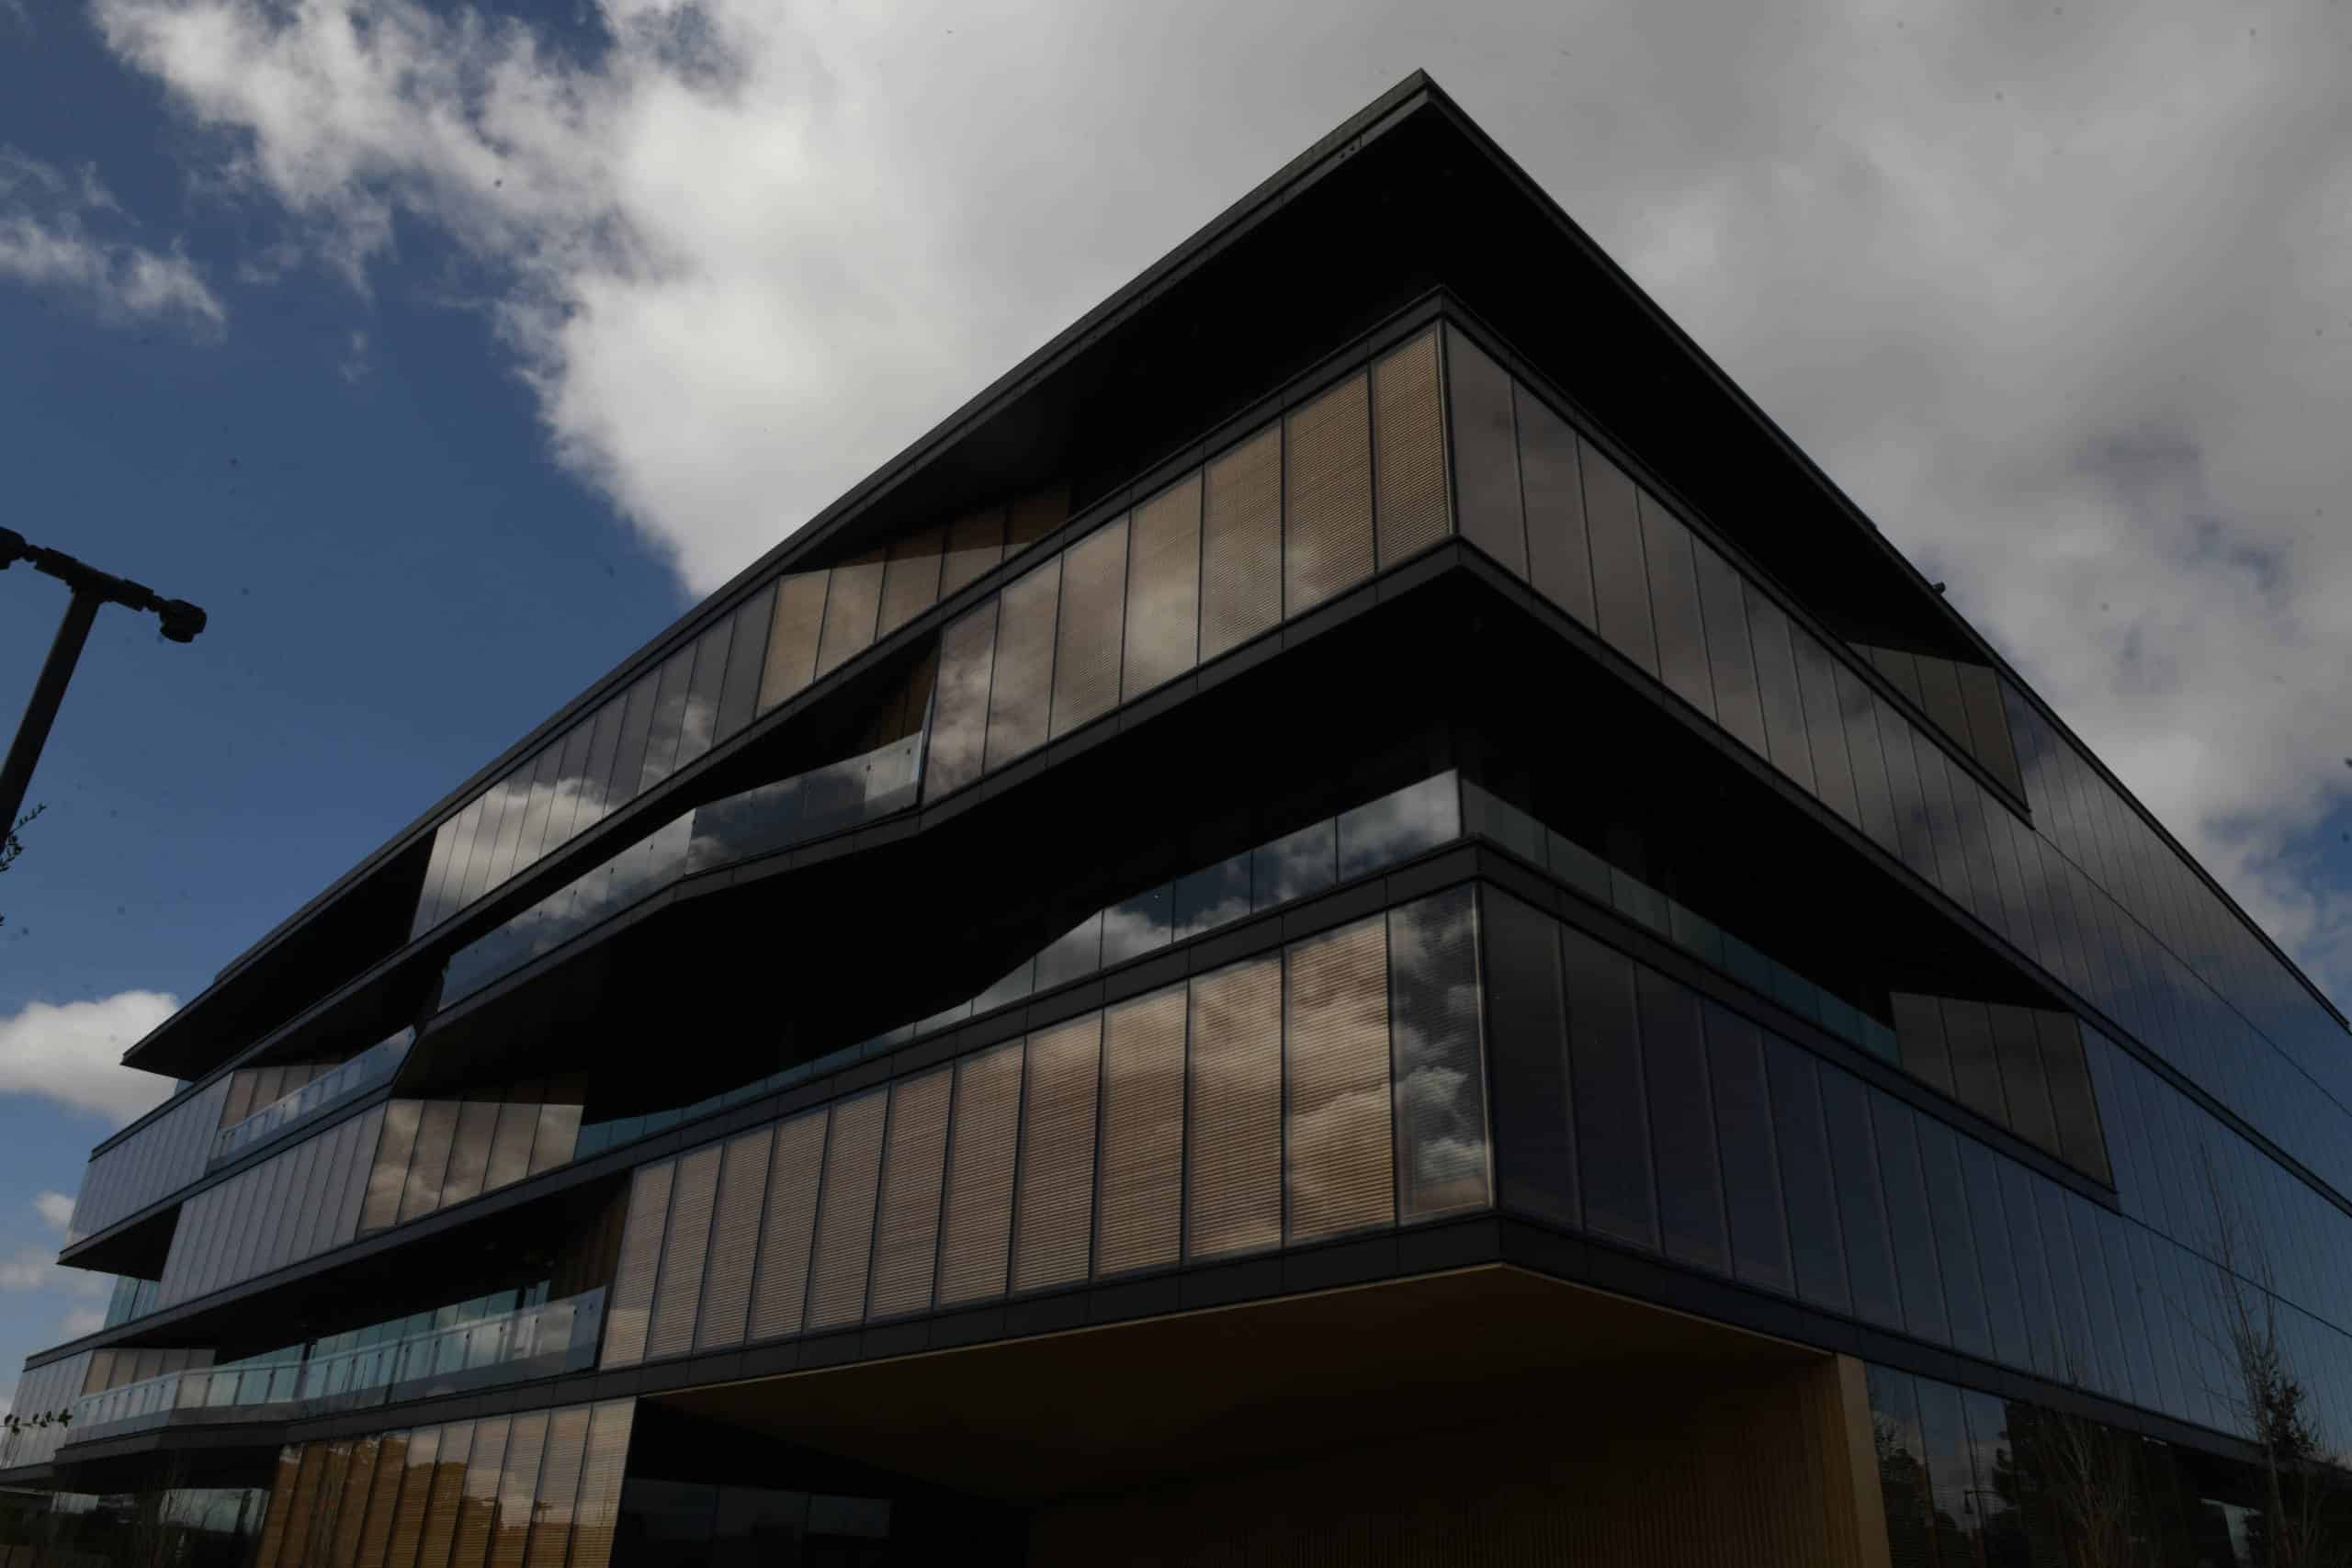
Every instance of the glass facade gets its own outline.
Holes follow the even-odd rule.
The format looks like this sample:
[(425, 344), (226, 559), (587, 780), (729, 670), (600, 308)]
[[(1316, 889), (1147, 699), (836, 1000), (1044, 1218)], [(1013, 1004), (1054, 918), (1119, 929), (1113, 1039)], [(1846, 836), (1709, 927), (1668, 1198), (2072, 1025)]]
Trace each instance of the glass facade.
[(787, 699), (798, 694), (997, 563), (1008, 547), (1017, 550), (1067, 516), (1066, 499), (1056, 490), (959, 519), (951, 529), (929, 528), (829, 568), (769, 579), (747, 591), (686, 645), (550, 740), (435, 829), (411, 935), (421, 935), (562, 846)]
[[(2195, 1341), (2233, 1280), (2272, 1283), (2340, 1432), (2352, 1402), (2333, 1281), (2351, 1277), (2352, 1123), (2345, 1120), (2352, 1082), (2343, 1028), (2088, 760), (2018, 693), (1962, 662), (1851, 651), (1815, 634), (1707, 540), (1686, 527), (1523, 381), (1512, 387), (1517, 533), (1503, 469), (1499, 393), (1476, 377), (1452, 382), (1455, 428), (1480, 427), (1489, 473), (1458, 477), (1460, 493), (1490, 498), (1482, 548), (1894, 860), (1899, 861), (2050, 982), (2097, 1008), (2129, 1037), (2116, 1040), (2050, 1011), (1905, 997), (1907, 1029), (1847, 1014), (1847, 999), (1798, 984), (1825, 1026), (1891, 1057), (1967, 1106), (2115, 1189), (2126, 1214), (2163, 1215), (2160, 1224), (2109, 1234), (2115, 1213), (2055, 1186), (2033, 1207), (2067, 1251), (2049, 1261), (2066, 1379), (2137, 1403), (2200, 1407), (2200, 1395), (2132, 1355), (2154, 1315)], [(1797, 1244), (1800, 1279), (1810, 1253), (1822, 1299), (1845, 1292), (1857, 1313), (1889, 1317), (1876, 1241), (1848, 1231), (1844, 1278), (1832, 1283), (1826, 1249)], [(2129, 1071), (2135, 1085), (2163, 1084), (2174, 1123), (2171, 1194), (2160, 1161), (2121, 1154), (2158, 1133), (2102, 1090), (2098, 1079)], [(1613, 1175), (1601, 1193), (1579, 1192), (1588, 1224), (1651, 1246), (1639, 1183)], [(2233, 1249), (2179, 1223), (2181, 1171), (2202, 1162), (2205, 1210), (2247, 1217)], [(1830, 1170), (1858, 1194), (1884, 1179), (1857, 1150)], [(1813, 1177), (1809, 1134), (1792, 1171), (1784, 1139), (1782, 1186)], [(1660, 626), (1669, 644), (1704, 638), (1707, 680), (1690, 652), (1661, 654)], [(2277, 1162), (2245, 1129), (2280, 1146), (2326, 1188)], [(1591, 600), (1577, 570), (1532, 567), (1580, 552), (1591, 573)], [(1630, 1108), (1631, 1092), (1598, 1060), (1599, 1089)], [(1686, 538), (1699, 593), (1695, 623), (1681, 588)], [(1790, 1108), (1803, 1134), (1812, 1119), (1802, 1091)], [(1521, 838), (1551, 855), (1540, 829), (1513, 825)], [(1449, 358), (1477, 351), (1449, 326)], [(1822, 1227), (1791, 1209), (1792, 1239)], [(1637, 1134), (1629, 1122), (1602, 1134), (1623, 1145)], [(2213, 1113), (2203, 1096), (2243, 1120), (2242, 1128)], [(2018, 778), (2030, 818), (2009, 798)]]
[[(1390, 1227), (1486, 1205), (1490, 1186), (1474, 897), (1465, 886), (1423, 898), (1166, 989), (1100, 1009), (775, 1125), (751, 1134), (639, 1168), (633, 1178), (602, 1364), (607, 1368), (798, 1332), (813, 1332)], [(710, 1246), (715, 1224), (758, 1240), (756, 1255)], [(732, 1204), (719, 1193), (730, 1161), (744, 1176)], [(748, 1320), (741, 1280), (752, 1278)]]
[(2077, 1416), (1878, 1366), (1870, 1366), (1866, 1383), (1875, 1465), (1893, 1568), (2069, 1568), (2077, 1563), (2144, 1562), (2154, 1568), (2250, 1568), (2263, 1558), (2262, 1486), (2256, 1468), (2188, 1454)]
[(281, 1067), (241, 1069), (232, 1074), (222, 1126), (214, 1140), (210, 1159), (216, 1165), (240, 1156), (315, 1116), (390, 1079), (404, 1060), (414, 1037), (413, 1029), (403, 1029), (342, 1064), (294, 1064)]
[[(1735, 984), (1723, 987), (1566, 899), (1546, 910), (1487, 883), (1348, 911), (1349, 918), (1123, 998), (1046, 1002), (1010, 1037), (922, 1064), (639, 1166), (605, 1218), (609, 1275), (556, 1300), (500, 1294), (214, 1365), (210, 1351), (112, 1347), (30, 1368), (0, 1448), (0, 1470), (51, 1460), (67, 1435), (342, 1410), (567, 1371), (617, 1369), (1322, 1245), (1492, 1209), (1933, 1348), (1942, 1365), (2007, 1369), (2212, 1432), (2243, 1432), (2222, 1355), (2233, 1313), (2272, 1316), (2330, 1454), (2352, 1443), (2352, 1087), (2338, 1026), (2081, 752), (1987, 666), (1832, 633), (1496, 353), (1447, 325), (1366, 356), (1047, 554), (1022, 555), (1069, 515), (1055, 495), (934, 522), (820, 570), (768, 579), (439, 826), (412, 934), (428, 931), (938, 605), (958, 600), (842, 761), (686, 810), (453, 954), (439, 1005), (457, 1003), (681, 879), (904, 812), (969, 787), (1456, 535), (1588, 632), (1603, 665), (1712, 727), (1826, 814), (1824, 835), (1951, 931), (1951, 984), (1892, 964), (1817, 968), (1821, 944), (1679, 892), (1629, 828), (1554, 819), (1476, 782), (1479, 737), (1452, 770), (1299, 826), (1306, 810), (1207, 848), (1232, 852), (1068, 916), (989, 929), (1013, 968), (943, 1010), (944, 986), (786, 1057), (790, 1066), (668, 1110), (597, 1105), (577, 1082), (381, 1104), (311, 1131), (401, 1066), (412, 1031), (343, 1061), (239, 1068), (168, 1105), (100, 1150), (74, 1213), (77, 1236), (119, 1223), (237, 1157), (252, 1161), (182, 1203), (157, 1280), (121, 1281), (122, 1317), (191, 1303), (574, 1161), (830, 1075), (1476, 836)], [(646, 1551), (823, 1538), (855, 1561), (876, 1498), (729, 1483), (621, 1482), (632, 1414), (627, 1402), (490, 1416), (289, 1448), (279, 1463), (256, 1562), (601, 1564), (623, 1520)], [(1897, 1563), (2060, 1562), (2068, 1526), (2030, 1471), (2055, 1420), (2030, 1407), (1873, 1368), (1874, 1435)]]
[(386, 1110), (379, 1106), (347, 1120), (196, 1194), (180, 1207), (162, 1277), (157, 1306), (164, 1309), (284, 1268), (351, 1241), (356, 1235)]
[[(2219, 1358), (2234, 1314), (2271, 1314), (2332, 1453), (2352, 1438), (2352, 1328), (2341, 1321), (2338, 1254), (2313, 1242), (2342, 1225), (2336, 1211), (2101, 1036), (2087, 1037), (2099, 1096), (2134, 1133), (2117, 1141), (2121, 1213), (1924, 1112), (1775, 1032), (1509, 895), (1487, 889), (1481, 897), (1496, 1122), (1497, 1203), (1507, 1211), (1596, 1235), (1938, 1346), (2222, 1432), (2243, 1431)], [(2175, 1129), (2158, 1153), (2135, 1130), (2159, 1123)]]
[(395, 1564), (412, 1568), (604, 1568), (611, 1562), (634, 1410), (633, 1401), (617, 1400), (290, 1446), (281, 1453), (252, 1568), (328, 1568), (328, 1564)]
[(1438, 390), (1436, 333), (1385, 354), (1367, 369), (1310, 397), (1290, 414), (1168, 485), (1130, 513), (1109, 520), (951, 624), (942, 634), (939, 716), (922, 789), (926, 801), (942, 797), (1109, 710), (1343, 592), (1452, 532), (1443, 477), (1443, 418)]

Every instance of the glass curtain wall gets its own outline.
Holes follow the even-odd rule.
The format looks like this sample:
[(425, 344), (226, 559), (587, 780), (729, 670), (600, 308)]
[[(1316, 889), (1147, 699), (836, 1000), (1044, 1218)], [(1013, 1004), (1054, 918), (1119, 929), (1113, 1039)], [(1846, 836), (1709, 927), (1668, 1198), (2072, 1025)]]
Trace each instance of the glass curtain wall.
[(1389, 1228), (1486, 1206), (1489, 1189), (1474, 898), (1463, 886), (1142, 997), (1079, 1016), (861, 1095), (640, 1168), (634, 1177), (602, 1360), (608, 1367), (862, 1323)]
[(2267, 1290), (2244, 1245), (2211, 1258), (1923, 1113), (1772, 1031), (1509, 895), (1484, 889), (1482, 918), (1498, 1206), (1889, 1330), (2221, 1431), (2239, 1431), (2223, 1350), (2234, 1315), (2272, 1314), (2334, 1451), (2352, 1427), (2352, 1337)]
[(1105, 523), (951, 623), (942, 633), (939, 697), (925, 771), (924, 799), (936, 799), (975, 782), (1058, 737), (1329, 600), (1451, 534), (1438, 334), (1434, 330), (1379, 356), (1364, 370), (1307, 397), (1288, 413)]
[(509, 1568), (607, 1568), (611, 1555), (635, 1404), (616, 1400), (288, 1447), (280, 1453), (253, 1568), (326, 1568), (356, 1562), (437, 1568), (486, 1563)]
[(303, 1261), (352, 1240), (357, 1232), (360, 1206), (386, 1111), (380, 1105), (346, 1120), (195, 1194), (179, 1211), (161, 1280), (157, 1306), (169, 1307)]
[(420, 935), (536, 863), (928, 609), (1057, 526), (1068, 514), (1066, 490), (1051, 486), (1003, 506), (980, 509), (944, 527), (927, 528), (831, 567), (774, 578), (752, 588), (695, 637), (513, 769), (435, 829), (411, 936)]
[[(2127, 1562), (2157, 1568), (2254, 1568), (2261, 1532), (2258, 1481), (2249, 1471), (2044, 1407), (1873, 1365), (1866, 1370), (1873, 1442), (1893, 1568), (2072, 1568), (2076, 1563)], [(2236, 1495), (2226, 1500), (2208, 1494), (2216, 1482)]]

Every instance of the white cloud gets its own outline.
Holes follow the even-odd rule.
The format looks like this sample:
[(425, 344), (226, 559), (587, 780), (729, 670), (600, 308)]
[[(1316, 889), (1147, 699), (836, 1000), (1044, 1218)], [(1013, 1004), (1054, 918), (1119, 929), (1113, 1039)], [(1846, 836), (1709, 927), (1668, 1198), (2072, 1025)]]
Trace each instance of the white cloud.
[(226, 311), (192, 262), (176, 249), (164, 252), (93, 232), (93, 219), (129, 226), (132, 221), (90, 165), (71, 175), (10, 148), (0, 147), (0, 277), (85, 298), (101, 320), (114, 324), (155, 318), (178, 319), (209, 334), (225, 323)]
[(106, 1311), (101, 1307), (86, 1306), (71, 1309), (61, 1321), (60, 1332), (61, 1341), (70, 1341), (96, 1332), (105, 1325)]
[(39, 1245), (27, 1245), (0, 1260), (0, 1292), (16, 1293), (53, 1291), (73, 1298), (92, 1299), (107, 1296), (113, 1289), (113, 1277), (86, 1270), (60, 1267), (48, 1248)]
[(167, 1098), (174, 1087), (170, 1079), (120, 1066), (121, 1054), (175, 1010), (179, 1000), (169, 994), (130, 989), (98, 1000), (57, 1004), (36, 1001), (0, 1020), (0, 1092), (39, 1096), (75, 1110), (96, 1113), (117, 1124), (126, 1123)]
[(2311, 885), (2301, 838), (2346, 797), (2352, 688), (2340, 679), (2352, 637), (2352, 448), (2336, 429), (2352, 370), (2352, 147), (2339, 132), (2352, 63), (2327, 13), (2102, 1), (2022, 11), (1943, 0), (1891, 8), (1826, 0), (1746, 10), (1706, 4), (1417, 6), (1398, 1), (1137, 9), (1064, 1), (1008, 20), (947, 3), (804, 9), (757, 0), (602, 0), (578, 22), (528, 23), (405, 0), (95, 0), (100, 35), (228, 150), (207, 174), (288, 214), (288, 244), (374, 288), (404, 228), (447, 238), (537, 400), (551, 445), (704, 589), (721, 580), (1379, 89), (1425, 63), (2020, 662), (2073, 723), (2269, 926), (2342, 986), (2352, 984), (2352, 920), (2343, 898)]
[(71, 1195), (53, 1190), (43, 1190), (35, 1196), (31, 1204), (45, 1224), (54, 1230), (64, 1231), (69, 1225), (75, 1201)]

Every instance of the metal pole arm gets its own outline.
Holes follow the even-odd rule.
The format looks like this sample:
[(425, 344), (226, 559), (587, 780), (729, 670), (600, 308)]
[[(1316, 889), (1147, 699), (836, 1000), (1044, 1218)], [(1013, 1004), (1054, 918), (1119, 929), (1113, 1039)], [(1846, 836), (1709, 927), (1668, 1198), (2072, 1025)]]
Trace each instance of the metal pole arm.
[(77, 588), (70, 602), (6, 761), (0, 767), (0, 837), (16, 824), (35, 763), (44, 745), (75, 664), (102, 601), (97, 593)]

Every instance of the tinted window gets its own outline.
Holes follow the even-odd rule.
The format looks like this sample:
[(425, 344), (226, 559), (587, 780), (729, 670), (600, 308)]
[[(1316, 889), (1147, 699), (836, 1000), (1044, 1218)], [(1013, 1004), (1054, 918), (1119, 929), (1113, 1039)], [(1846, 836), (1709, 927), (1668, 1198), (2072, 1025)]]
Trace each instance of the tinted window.
[(1769, 743), (1749, 637), (1744, 586), (1737, 572), (1702, 540), (1692, 539), (1694, 562), (1701, 601), (1711, 679), (1719, 721), (1725, 729), (1759, 755), (1769, 755)]
[(1722, 1161), (1734, 1269), (1747, 1282), (1783, 1292), (1793, 1291), (1787, 1220), (1783, 1211), (1770, 1101), (1765, 1077), (1760, 1032), (1753, 1022), (1711, 1001), (1703, 1013), (1717, 1143)]
[(1447, 329), (1448, 375), (1455, 461), (1455, 478), (1462, 535), (1517, 575), (1527, 576), (1527, 547), (1522, 530), (1512, 382), (1503, 369), (1461, 333)]
[(2032, 1367), (2023, 1302), (2000, 1185), (1998, 1161), (1989, 1150), (1969, 1139), (1960, 1139), (1957, 1145), (1965, 1186), (1973, 1244), (1984, 1288), (1986, 1315), (1996, 1358), (2014, 1367)]
[(1848, 1311), (1849, 1301), (1836, 1192), (1814, 1057), (1769, 1032), (1764, 1036), (1769, 1082), (1790, 1236), (1799, 1292), (1807, 1302), (1836, 1311)]
[(1179, 878), (1174, 886), (1173, 937), (1179, 941), (1197, 935), (1250, 913), (1250, 854), (1245, 852), (1226, 861)]
[(1810, 751), (1806, 737), (1803, 699), (1790, 641), (1790, 627), (1780, 608), (1760, 592), (1749, 592), (1746, 595), (1750, 634), (1771, 761), (1809, 794), (1815, 790)]
[(1837, 690), (1835, 666), (1830, 655), (1809, 632), (1792, 625), (1790, 635), (1809, 739), (1817, 797), (1849, 823), (1860, 826), (1852, 773), (1847, 751), (1844, 719)]
[(1518, 900), (1487, 888), (1482, 895), (1489, 1009), (1487, 1026), (1496, 1085), (1493, 1111), (1498, 1201), (1506, 1207), (1574, 1227), (1580, 1225), (1569, 1101), (1569, 1069), (1556, 921)]
[(1654, 497), (1641, 491), (1639, 504), (1662, 680), (1674, 692), (1712, 717), (1715, 711), (1690, 531)]
[(1933, 1221), (1927, 1201), (1917, 1143), (1915, 1113), (1908, 1106), (1874, 1091), (1869, 1097), (1905, 1322), (1915, 1336), (1951, 1344), (1950, 1322), (1945, 1306)]
[(1465, 886), (1389, 911), (1386, 947), (1390, 986), (1390, 1037), (1399, 1219), (1408, 1223), (1490, 1202), (1484, 1065), (1480, 1054), (1480, 1011), (1476, 956), (1476, 925), (1472, 891)]
[(2006, 1124), (2007, 1119), (1998, 1068), (1996, 1062), (1989, 1018), (1985, 1006), (1979, 1002), (1944, 998), (1940, 1010), (1950, 1051), (1954, 1088), (1961, 1101), (1986, 1118)]
[(1894, 809), (1898, 842), (1902, 860), (1916, 874), (1932, 883), (1937, 874), (1932, 835), (1928, 823), (1927, 808), (1911, 740), (1912, 728), (1890, 703), (1877, 704), (1878, 730)]
[(1902, 1329), (1904, 1321), (1872, 1133), (1868, 1096), (1862, 1086), (1845, 1073), (1825, 1066), (1820, 1071), (1821, 1098), (1828, 1136), (1856, 1314), (1885, 1326)]
[(1875, 698), (1864, 682), (1841, 664), (1835, 667), (1835, 683), (1848, 756), (1852, 769), (1860, 826), (1870, 838), (1889, 854), (1900, 855), (1900, 840), (1894, 804), (1879, 736)]
[(1729, 1272), (1728, 1242), (1708, 1081), (1707, 1060), (1698, 998), (1687, 988), (1645, 967), (1638, 971), (1641, 1043), (1647, 1072), (1647, 1102), (1655, 1147), (1659, 1220), (1664, 1250), (1670, 1258), (1717, 1272)]
[(1588, 1228), (1653, 1249), (1657, 1246), (1657, 1209), (1651, 1182), (1650, 1143), (1634, 1000), (1633, 965), (1623, 956), (1573, 930), (1563, 928), (1563, 953), (1571, 1038), (1572, 1089), (1580, 1182)]
[(2002, 1206), (2010, 1242), (2010, 1257), (2016, 1269), (2030, 1359), (2024, 1363), (2044, 1377), (2061, 1377), (2064, 1362), (2057, 1306), (2040, 1232), (2036, 1189), (2044, 1183), (2018, 1165), (2001, 1160), (1998, 1165), (2002, 1189)]
[(692, 645), (672, 655), (661, 667), (649, 736), (644, 753), (639, 792), (650, 789), (667, 778), (674, 766), (685, 716), (695, 651)]
[(1956, 1139), (1951, 1130), (1924, 1115), (1917, 1120), (1921, 1163), (1934, 1224), (1938, 1256), (1953, 1343), (1959, 1349), (1990, 1359), (1995, 1349), (1975, 1243), (1975, 1234)]
[(1657, 643), (1652, 623), (1635, 485), (1623, 471), (1589, 444), (1579, 443), (1600, 630), (1611, 645), (1653, 676), (1658, 672)]
[(1521, 386), (1516, 391), (1521, 479), (1524, 492), (1530, 577), (1535, 589), (1589, 628), (1595, 624), (1594, 592), (1577, 439), (1570, 426), (1541, 400)]

